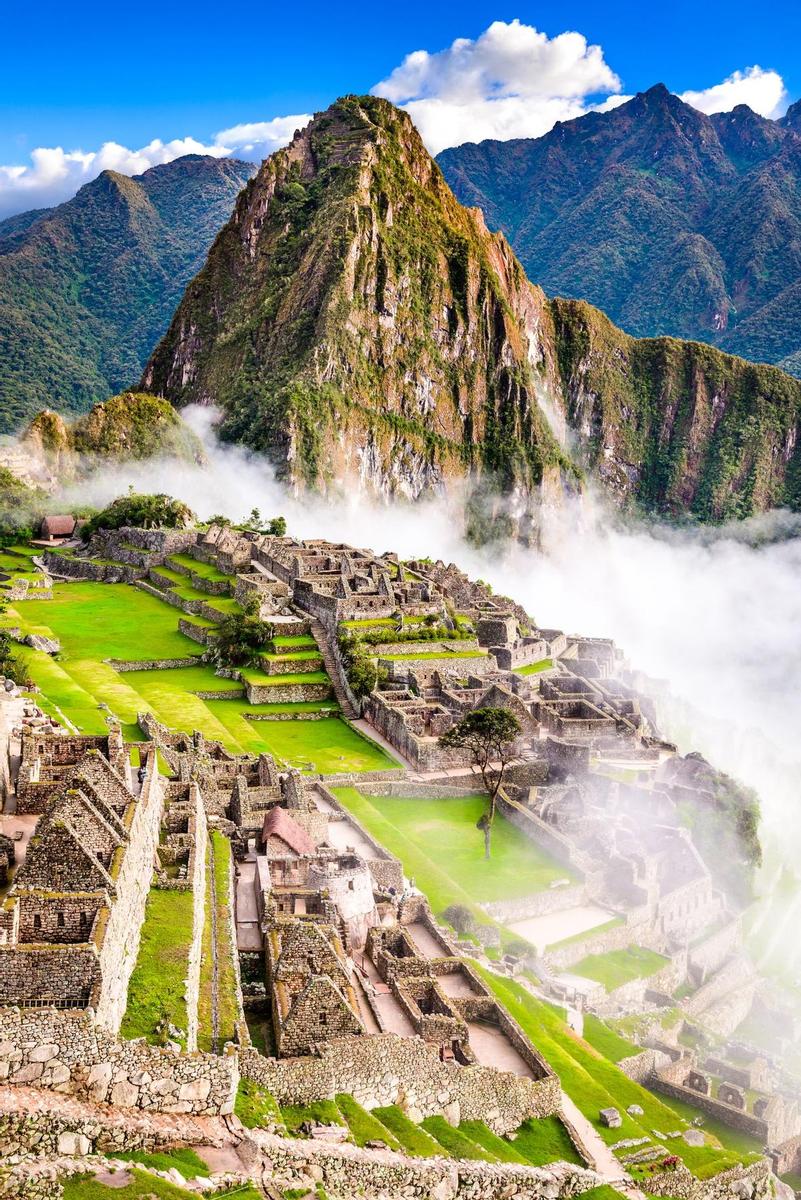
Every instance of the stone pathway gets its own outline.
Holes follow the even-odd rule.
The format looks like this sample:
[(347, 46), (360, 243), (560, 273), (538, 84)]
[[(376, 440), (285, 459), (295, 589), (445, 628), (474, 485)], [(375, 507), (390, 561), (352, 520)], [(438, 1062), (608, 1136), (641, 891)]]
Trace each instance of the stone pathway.
[(256, 863), (251, 859), (247, 859), (238, 864), (238, 874), (236, 878), (236, 915), (237, 949), (241, 951), (262, 951), (262, 936), (259, 922), (255, 887), (256, 875)]

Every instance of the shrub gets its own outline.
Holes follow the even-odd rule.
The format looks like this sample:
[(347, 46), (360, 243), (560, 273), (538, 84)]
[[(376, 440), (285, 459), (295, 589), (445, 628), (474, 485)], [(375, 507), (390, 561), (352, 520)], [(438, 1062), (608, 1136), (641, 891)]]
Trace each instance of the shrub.
[(446, 921), (461, 935), (465, 935), (474, 933), (476, 929), (476, 921), (471, 911), (466, 905), (454, 904), (447, 907), (444, 911), (443, 915)]
[(261, 654), (268, 649), (274, 636), (274, 625), (261, 619), (258, 614), (258, 599), (252, 595), (246, 602), (244, 612), (231, 614), (220, 624), (212, 646), (209, 652), (209, 658), (218, 665), (249, 666), (259, 666)]
[(102, 511), (91, 517), (84, 528), (84, 541), (99, 529), (112, 530), (128, 526), (143, 528), (185, 528), (194, 523), (195, 517), (190, 508), (182, 502), (164, 494), (138, 494), (132, 492), (116, 499)]

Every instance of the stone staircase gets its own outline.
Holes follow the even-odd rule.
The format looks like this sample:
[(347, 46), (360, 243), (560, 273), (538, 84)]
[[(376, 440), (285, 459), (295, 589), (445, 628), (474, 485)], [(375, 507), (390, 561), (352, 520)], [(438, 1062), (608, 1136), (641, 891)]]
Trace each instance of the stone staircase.
[(357, 720), (360, 714), (351, 699), (351, 694), (346, 682), (340, 662), (331, 649), (328, 636), (321, 622), (315, 618), (311, 618), (309, 622), (310, 632), (319, 649), (325, 669), (331, 681), (334, 693), (339, 704), (344, 717), (349, 720)]

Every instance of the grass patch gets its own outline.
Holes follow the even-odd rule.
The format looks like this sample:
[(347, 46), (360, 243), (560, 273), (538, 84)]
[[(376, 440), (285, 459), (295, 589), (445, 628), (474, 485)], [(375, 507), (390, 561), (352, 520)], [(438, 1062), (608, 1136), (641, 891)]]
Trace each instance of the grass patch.
[(140, 1164), (158, 1170), (167, 1171), (175, 1167), (186, 1178), (202, 1177), (207, 1178), (210, 1174), (209, 1168), (200, 1156), (191, 1148), (179, 1148), (168, 1151), (162, 1152), (114, 1152), (114, 1157), (122, 1160)]
[[(163, 1180), (154, 1174), (133, 1168), (131, 1182), (120, 1188), (107, 1186), (88, 1174), (74, 1175), (62, 1181), (64, 1200), (148, 1200), (154, 1196), (159, 1200), (193, 1200), (198, 1194)], [(241, 1200), (251, 1200), (245, 1191), (237, 1193)], [(251, 1195), (255, 1197), (259, 1194), (250, 1189)]]
[(475, 1120), (461, 1121), (458, 1128), (460, 1132), (485, 1151), (487, 1160), (528, 1165), (528, 1161), (509, 1141), (493, 1132), (483, 1122)]
[(533, 675), (552, 668), (554, 665), (552, 658), (547, 658), (522, 667), (514, 668), (515, 673), (524, 676)]
[(589, 1044), (611, 1062), (616, 1063), (626, 1058), (640, 1053), (641, 1047), (625, 1039), (593, 1014), (588, 1013), (584, 1015), (583, 1032), (583, 1037)]
[(246, 1128), (274, 1127), (283, 1128), (283, 1120), (280, 1108), (271, 1093), (256, 1083), (246, 1078), (240, 1078), (234, 1109), (235, 1114)]
[(600, 954), (587, 956), (571, 968), (571, 973), (599, 982), (609, 991), (613, 990), (636, 979), (650, 977), (667, 965), (669, 960), (663, 956), (645, 948), (631, 945), (625, 949), (615, 950)]
[(453, 1127), (440, 1115), (426, 1117), (421, 1124), (421, 1128), (425, 1129), (452, 1158), (472, 1160), (498, 1161), (497, 1157), (488, 1150), (478, 1145), (461, 1130)]
[(372, 1114), (395, 1138), (406, 1153), (416, 1157), (427, 1157), (442, 1156), (447, 1157), (447, 1153), (442, 1146), (421, 1127), (415, 1124), (396, 1106), (374, 1108)]
[(358, 1104), (353, 1097), (347, 1094), (338, 1094), (336, 1098), (336, 1103), (347, 1125), (356, 1144), (360, 1147), (364, 1147), (368, 1142), (381, 1140), (390, 1148), (394, 1150), (401, 1150), (401, 1144), (388, 1129), (371, 1113)]
[(583, 1165), (583, 1161), (575, 1147), (564, 1125), (557, 1115), (553, 1115), (546, 1118), (526, 1120), (510, 1139), (511, 1144), (518, 1154), (528, 1163), (535, 1166), (541, 1166), (558, 1160)]
[(120, 1032), (124, 1038), (144, 1037), (154, 1045), (158, 1040), (154, 1029), (164, 1017), (185, 1033), (181, 1041), (185, 1046), (187, 1026), (187, 1009), (184, 997), (189, 952), (193, 931), (193, 897), (191, 892), (151, 890), (147, 902), (137, 961), (130, 979), (127, 1005)]
[(299, 1135), (301, 1126), (306, 1122), (325, 1125), (345, 1125), (346, 1123), (335, 1101), (331, 1100), (319, 1100), (306, 1105), (293, 1105), (281, 1106), (280, 1111), (285, 1125), (290, 1135)]

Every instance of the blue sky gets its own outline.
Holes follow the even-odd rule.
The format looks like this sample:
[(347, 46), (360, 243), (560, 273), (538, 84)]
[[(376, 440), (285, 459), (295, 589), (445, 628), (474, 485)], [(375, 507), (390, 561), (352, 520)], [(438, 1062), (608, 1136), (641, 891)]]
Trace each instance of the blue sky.
[[(598, 99), (627, 95), (661, 80), (676, 92), (701, 92), (756, 64), (781, 76), (785, 91), (781, 104), (801, 96), (801, 4), (783, 0), (758, 7), (735, 0), (685, 0), (653, 7), (624, 0), (577, 0), (557, 5), (464, 3), (453, 5), (409, 0), (401, 6), (307, 3), (302, 5), (194, 3), (142, 0), (135, 5), (45, 3), (34, 6), (4, 4), (0, 58), (0, 168), (30, 167), (30, 154), (41, 146), (93, 154), (107, 141), (135, 151), (151, 143), (190, 138), (214, 147), (216, 134), (242, 124), (313, 112), (346, 91), (366, 91), (386, 80), (411, 51), (444, 51), (458, 38), (477, 40), (492, 23), (518, 21), (552, 38), (574, 30), (599, 47), (604, 70), (577, 59), (576, 70), (586, 78), (573, 96), (563, 80), (556, 80), (554, 96), (520, 95), (499, 125), (486, 109), (476, 123), (470, 105), (481, 98), (453, 95), (463, 59), (430, 68), (421, 94), (429, 108), (414, 110), (415, 96), (404, 92), (408, 77), (389, 89), (392, 100), (407, 102), (434, 151), (477, 128), (479, 136), (536, 135), (556, 117), (573, 115)], [(61, 198), (58, 187), (37, 191), (33, 176), (6, 173), (7, 190), (21, 195), (17, 208)], [(68, 164), (61, 192), (96, 171), (96, 164)], [(434, 118), (431, 106), (448, 71), (451, 104)], [(255, 158), (285, 137), (282, 126), (249, 151)], [(526, 125), (522, 107), (540, 104), (537, 117)], [(51, 161), (38, 169), (43, 178), (58, 172)], [(482, 75), (483, 85), (498, 92), (499, 83)]]

